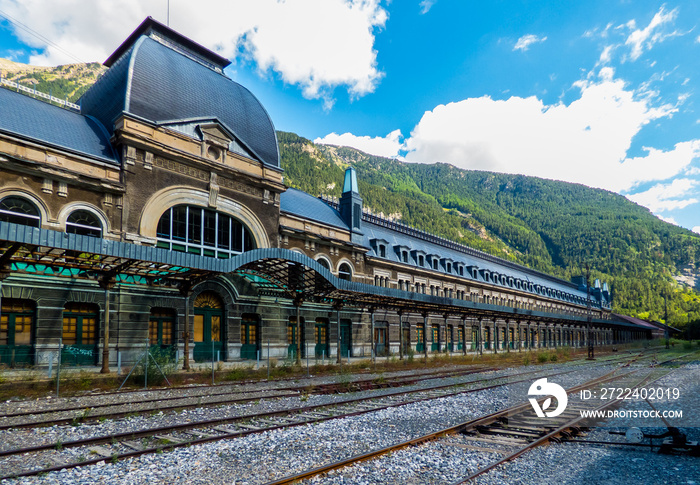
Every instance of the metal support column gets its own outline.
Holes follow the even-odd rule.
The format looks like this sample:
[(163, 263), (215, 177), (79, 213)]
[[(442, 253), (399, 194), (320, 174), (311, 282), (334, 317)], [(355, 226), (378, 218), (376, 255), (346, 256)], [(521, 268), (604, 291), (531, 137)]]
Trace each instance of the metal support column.
[(428, 324), (428, 314), (426, 313), (422, 316), (424, 316), (424, 329), (423, 336), (424, 352), (424, 356), (427, 362), (428, 353), (427, 346)]
[(399, 360), (403, 360), (404, 349), (403, 346), (403, 321), (402, 317), (403, 313), (400, 309), (398, 312), (399, 322)]
[[(300, 309), (302, 302), (300, 299), (295, 299), (294, 303), (296, 310), (296, 356), (295, 361), (297, 365), (301, 365), (301, 330)], [(340, 348), (338, 348), (338, 352), (340, 352)]]
[(337, 356), (336, 363), (341, 365), (341, 331), (340, 316), (340, 312), (343, 304), (335, 304), (334, 307), (336, 311), (337, 333)]
[(372, 361), (376, 363), (376, 353), (374, 337), (375, 317), (374, 313), (376, 308), (370, 307), (369, 311), (370, 311), (371, 324), (370, 333), (370, 348)]
[(463, 355), (466, 355), (466, 338), (467, 331), (466, 333), (467, 327), (466, 321), (468, 316), (464, 315), (462, 319), (462, 345)]

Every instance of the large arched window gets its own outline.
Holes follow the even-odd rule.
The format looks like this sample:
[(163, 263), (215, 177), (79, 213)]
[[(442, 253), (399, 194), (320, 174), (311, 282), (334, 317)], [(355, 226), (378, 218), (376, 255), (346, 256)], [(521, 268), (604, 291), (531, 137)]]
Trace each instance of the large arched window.
[(255, 242), (249, 229), (239, 221), (225, 214), (194, 206), (179, 205), (168, 209), (161, 217), (158, 223), (157, 230), (158, 247), (195, 254), (226, 259), (243, 252), (255, 249)]
[(86, 210), (76, 210), (69, 215), (66, 222), (66, 232), (69, 233), (90, 236), (99, 238), (102, 237), (102, 227), (100, 222), (96, 215)]
[(35, 205), (22, 197), (12, 196), (8, 196), (0, 201), (0, 221), (35, 227), (40, 227), (41, 219), (39, 211)]

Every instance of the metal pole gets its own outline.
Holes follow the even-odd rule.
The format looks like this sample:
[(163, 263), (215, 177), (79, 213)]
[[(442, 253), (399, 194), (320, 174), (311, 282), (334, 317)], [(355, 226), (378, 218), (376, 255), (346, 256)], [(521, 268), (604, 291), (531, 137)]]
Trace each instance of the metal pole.
[(105, 374), (110, 372), (109, 367), (109, 334), (110, 312), (110, 299), (108, 283), (105, 282), (104, 295), (104, 320), (103, 349), (101, 373)]
[(479, 332), (477, 340), (478, 343), (479, 355), (483, 355), (483, 330), (482, 317), (478, 317), (479, 327)]
[(149, 349), (149, 341), (150, 340), (146, 339), (146, 343), (145, 364), (145, 382), (144, 389), (147, 389), (148, 385), (147, 386), (148, 372), (148, 366), (150, 350)]
[(189, 292), (185, 297), (185, 329), (183, 333), (184, 347), (183, 366), (183, 370), (190, 370), (189, 357), (189, 339), (190, 317), (189, 307), (190, 297)]
[(372, 362), (376, 362), (375, 344), (374, 337), (375, 317), (373, 308), (370, 309), (371, 322), (370, 339), (371, 348), (371, 352)]
[(509, 353), (510, 349), (510, 337), (509, 333), (510, 329), (510, 320), (508, 319), (507, 318), (505, 322), (506, 324), (504, 335), (504, 343), (506, 348), (506, 352)]
[(300, 305), (297, 301), (296, 306), (296, 319), (297, 343), (296, 348), (297, 346), (296, 359), (296, 364), (301, 366), (301, 330), (300, 309)]
[(424, 332), (423, 336), (424, 352), (424, 357), (427, 363), (428, 354), (427, 347), (427, 341), (428, 321), (428, 313), (424, 314)]
[(215, 378), (214, 359), (214, 342), (213, 337), (211, 342), (212, 346), (212, 384), (213, 386), (215, 382)]
[(587, 360), (594, 360), (594, 349), (593, 344), (591, 340), (591, 333), (592, 311), (590, 295), (590, 283), (589, 285), (590, 271), (589, 266), (590, 265), (586, 264), (586, 275), (587, 297), (587, 304), (588, 312), (587, 319), (587, 331), (588, 355)]
[(342, 364), (341, 357), (341, 337), (340, 314), (340, 309), (338, 306), (336, 309), (337, 331), (337, 362), (338, 364)]
[(59, 397), (60, 379), (61, 359), (62, 341), (62, 337), (59, 337), (58, 356), (57, 368), (56, 381), (56, 395), (57, 399)]
[(467, 327), (466, 322), (467, 318), (465, 314), (462, 320), (462, 329), (463, 327), (462, 339), (463, 355), (466, 355), (467, 350), (466, 347), (466, 337), (467, 339), (466, 333)]
[(399, 356), (400, 360), (403, 360), (403, 335), (402, 337), (403, 329), (402, 312), (400, 311), (398, 312), (399, 320)]
[(268, 337), (267, 350), (267, 379), (269, 382), (270, 374), (270, 341)]
[(307, 368), (307, 378), (310, 377), (309, 370), (309, 355), (308, 346), (308, 342), (305, 341), (306, 360)]

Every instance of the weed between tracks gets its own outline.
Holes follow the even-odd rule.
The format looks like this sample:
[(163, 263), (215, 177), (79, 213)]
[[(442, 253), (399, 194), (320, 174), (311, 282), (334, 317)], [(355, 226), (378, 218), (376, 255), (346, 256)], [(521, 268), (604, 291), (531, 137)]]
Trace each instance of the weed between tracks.
[[(562, 363), (586, 357), (586, 348), (576, 349), (568, 347), (561, 347), (557, 349), (539, 350), (498, 349), (496, 354), (492, 349), (483, 349), (483, 355), (451, 355), (440, 352), (430, 352), (427, 360), (422, 352), (408, 351), (402, 360), (397, 354), (376, 363), (367, 358), (349, 364), (345, 358), (340, 366), (332, 359), (311, 361), (308, 373), (313, 376), (338, 375), (341, 384), (345, 381), (349, 388), (352, 375), (372, 372), (381, 374), (385, 372), (453, 366), (505, 366), (514, 367), (522, 365), (543, 364), (555, 362)], [(49, 380), (45, 370), (28, 370), (25, 379), (8, 378), (9, 371), (0, 367), (0, 400), (43, 397), (55, 393), (55, 375)], [(62, 367), (60, 378), (60, 396), (80, 395), (92, 391), (112, 391), (119, 387), (124, 377), (112, 374), (104, 375)], [(221, 364), (215, 371), (216, 383), (267, 380), (268, 371), (266, 367), (256, 368), (255, 363), (243, 367), (223, 368)], [(180, 370), (181, 362), (171, 367), (168, 378), (173, 386), (197, 384), (211, 384), (212, 368), (186, 371)], [(288, 360), (280, 362), (276, 359), (270, 359), (270, 379), (301, 379), (307, 375), (307, 369)], [(700, 348), (700, 342), (691, 342), (671, 339), (669, 349), (658, 353), (686, 353)], [(618, 345), (617, 350), (621, 353), (630, 350), (638, 350), (650, 346), (663, 346), (665, 341), (657, 340), (635, 345)], [(597, 347), (596, 355), (610, 351), (611, 347)], [(142, 382), (131, 382), (131, 389), (142, 387)], [(149, 384), (152, 382), (149, 368)]]

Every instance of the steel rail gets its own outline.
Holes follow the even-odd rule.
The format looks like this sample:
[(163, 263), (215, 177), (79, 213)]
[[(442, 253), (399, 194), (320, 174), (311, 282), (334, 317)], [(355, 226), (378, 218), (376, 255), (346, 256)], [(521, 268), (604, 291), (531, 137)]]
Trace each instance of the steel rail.
[[(264, 485), (277, 485), (293, 483), (359, 462), (368, 460), (397, 450), (431, 441), (447, 435), (466, 431), (495, 422), (501, 418), (517, 413), (530, 408), (530, 403), (524, 403), (510, 408), (492, 413), (476, 419), (447, 428), (401, 443), (353, 457), (300, 473), (269, 482)], [(625, 365), (621, 365), (620, 367), (602, 376), (567, 390), (567, 394), (578, 392), (583, 389), (628, 376), (640, 371), (634, 370), (618, 376), (612, 375)], [(667, 360), (659, 364), (674, 361), (692, 354), (690, 353)], [(636, 356), (630, 363), (640, 357)]]
[[(65, 448), (127, 441), (150, 437), (164, 433), (200, 428), (207, 428), (236, 421), (247, 421), (267, 417), (272, 417), (297, 412), (301, 414), (324, 408), (330, 408), (400, 395), (428, 392), (456, 386), (453, 384), (434, 388), (397, 392), (367, 398), (343, 400), (335, 403), (274, 411), (265, 413), (208, 420), (111, 435), (65, 442), (60, 442), (19, 449), (0, 451), (0, 457)], [(380, 410), (462, 394), (471, 393), (518, 383), (530, 381), (530, 378), (506, 382), (407, 401), (378, 406), (371, 409), (363, 409), (337, 415), (317, 418), (256, 429), (250, 429), (227, 434), (193, 439), (181, 442), (165, 444), (141, 450), (116, 454), (110, 457), (104, 457), (68, 464), (16, 473), (10, 473), (0, 477), (0, 480), (30, 476), (93, 464), (109, 460), (120, 460), (151, 453), (156, 453), (177, 448), (234, 438), (280, 429), (295, 427), (307, 424), (360, 415)], [(541, 377), (547, 377), (572, 373), (575, 369), (546, 374)], [(531, 371), (501, 378), (516, 377), (532, 374), (540, 371)], [(458, 385), (468, 385), (478, 382), (492, 379), (483, 379)]]
[[(457, 480), (451, 484), (456, 485), (465, 483), (495, 468), (500, 465), (515, 459), (531, 450), (556, 438), (586, 419), (591, 419), (580, 416), (566, 422), (548, 433), (498, 461), (487, 466), (477, 471), (465, 478)], [(614, 400), (603, 404), (591, 410), (592, 414), (609, 408), (621, 406), (622, 401)], [(648, 375), (641, 379), (634, 387), (651, 384), (675, 371), (672, 370), (662, 376), (645, 383), (649, 376)]]
[[(389, 381), (386, 386), (382, 381), (373, 388), (356, 389), (346, 388), (358, 382), (311, 385), (294, 387), (282, 390), (297, 391), (284, 394), (258, 395), (250, 397), (231, 399), (225, 399), (205, 402), (173, 404), (168, 406), (161, 405), (140, 409), (101, 414), (90, 415), (91, 411), (95, 409), (151, 403), (160, 403), (164, 401), (191, 400), (211, 397), (211, 395), (179, 396), (130, 402), (108, 403), (91, 406), (78, 406), (62, 409), (58, 408), (38, 411), (29, 411), (10, 415), (0, 416), (0, 419), (24, 416), (34, 416), (44, 414), (50, 414), (74, 411), (81, 411), (81, 414), (65, 418), (30, 421), (23, 423), (0, 423), (0, 430), (72, 423), (77, 421), (82, 423), (99, 419), (121, 417), (128, 415), (149, 413), (155, 411), (210, 407), (254, 401), (262, 399), (274, 399), (288, 397), (297, 397), (300, 393), (315, 394), (322, 394), (350, 392), (391, 388), (415, 384), (416, 382), (476, 374), (498, 370), (498, 368), (488, 368), (476, 370), (458, 371), (441, 374), (437, 373), (424, 377), (397, 376), (396, 381)], [(233, 393), (219, 393), (212, 396), (224, 396)], [(370, 384), (372, 380), (360, 381), (364, 384)], [(262, 394), (265, 391), (255, 391)]]

